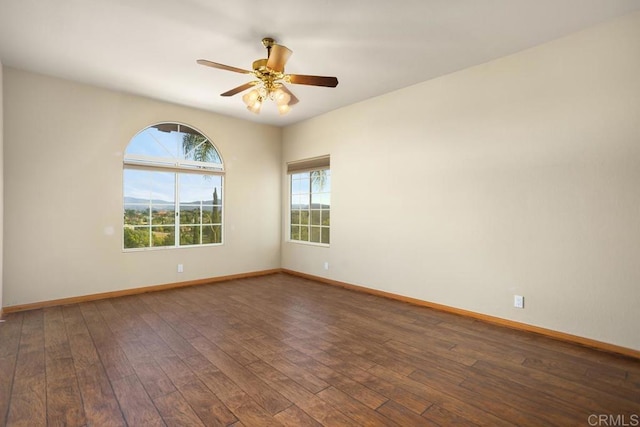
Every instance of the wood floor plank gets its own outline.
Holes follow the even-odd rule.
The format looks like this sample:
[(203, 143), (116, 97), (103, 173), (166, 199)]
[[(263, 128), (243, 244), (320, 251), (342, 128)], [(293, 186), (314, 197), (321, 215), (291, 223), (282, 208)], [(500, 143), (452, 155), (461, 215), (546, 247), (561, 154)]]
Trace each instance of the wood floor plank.
[[(321, 352), (312, 352), (303, 358), (295, 357), (299, 366), (304, 367), (305, 371), (309, 371), (327, 383), (348, 393), (361, 402), (374, 409), (383, 404), (389, 399), (393, 399), (399, 403), (413, 409), (418, 415), (433, 403), (408, 391), (394, 385), (356, 366), (350, 365), (348, 354), (344, 355), (344, 359), (336, 358)], [(290, 356), (291, 352), (286, 354)]]
[(151, 359), (152, 360), (138, 360), (131, 362), (134, 370), (139, 379), (149, 396), (154, 400), (162, 396), (173, 393), (177, 390), (174, 384), (160, 367), (155, 360)]
[(293, 405), (288, 408), (275, 415), (274, 418), (278, 421), (284, 426), (291, 427), (320, 427), (323, 425), (318, 422), (312, 418), (297, 406)]
[(196, 349), (236, 383), (268, 412), (273, 415), (287, 408), (291, 403), (279, 393), (270, 387), (256, 376), (249, 370), (236, 362), (214, 344), (203, 338), (197, 338), (191, 341), (191, 342)]
[[(569, 408), (558, 409), (548, 405), (552, 402), (552, 399), (536, 392), (532, 389), (523, 387), (520, 392), (516, 392), (514, 387), (510, 387), (510, 393), (504, 391), (505, 387), (501, 387), (497, 382), (490, 381), (486, 378), (482, 379), (472, 378), (465, 380), (460, 386), (481, 395), (486, 395), (489, 393), (501, 402), (499, 411), (501, 416), (503, 416), (510, 421), (523, 425), (534, 423), (538, 424), (555, 425), (570, 425), (580, 419), (586, 419), (588, 414), (584, 416), (577, 414)], [(507, 406), (514, 409), (507, 412)]]
[(213, 394), (200, 380), (184, 384), (179, 389), (181, 393), (203, 423), (207, 426), (227, 426), (237, 421), (237, 419), (218, 397)]
[(522, 366), (513, 366), (480, 361), (473, 367), (473, 371), (494, 378), (510, 380), (537, 390), (542, 390), (555, 399), (570, 407), (585, 408), (593, 413), (608, 413), (612, 411), (623, 414), (629, 414), (638, 406), (634, 403), (583, 385), (574, 383), (544, 372)]
[(434, 405), (427, 409), (421, 416), (430, 422), (440, 426), (450, 426), (473, 427), (484, 425), (484, 423), (478, 424), (472, 422), (460, 415), (451, 412), (443, 408), (439, 405)]
[(85, 415), (87, 419), (87, 424), (95, 426), (125, 426), (126, 424), (117, 399), (104, 369), (100, 362), (93, 366), (85, 366), (77, 371), (78, 380), (79, 386), (83, 400)]
[(63, 306), (63, 313), (79, 390), (82, 397), (83, 409), (88, 425), (97, 425), (124, 426), (125, 422), (103, 366), (81, 312), (80, 305)]
[(377, 409), (378, 412), (402, 426), (440, 426), (437, 423), (430, 421), (401, 405), (393, 401), (388, 401)]
[(128, 425), (137, 426), (163, 426), (166, 424), (135, 374), (128, 376), (119, 378), (111, 381), (112, 386), (126, 421)]
[(281, 426), (282, 424), (273, 418), (273, 414), (269, 413), (221, 371), (215, 370), (205, 370), (207, 371), (197, 373), (200, 379), (233, 413), (239, 420), (243, 424), (247, 426), (259, 425), (272, 426)]
[(42, 309), (24, 313), (21, 329), (20, 341), (15, 369), (14, 377), (8, 411), (7, 425), (44, 425), (46, 421), (46, 378), (44, 344), (44, 315)]
[(351, 397), (347, 394), (337, 389), (332, 386), (323, 390), (316, 395), (321, 399), (335, 407), (340, 408), (340, 411), (362, 425), (375, 426), (398, 426), (399, 424), (363, 404)]
[(134, 375), (134, 371), (122, 348), (118, 345), (117, 340), (113, 333), (98, 309), (98, 305), (101, 311), (111, 315), (110, 317), (114, 322), (117, 317), (117, 313), (111, 314), (112, 308), (108, 301), (101, 301), (96, 304), (85, 304), (81, 305), (81, 310), (87, 326), (93, 340), (94, 344), (106, 373), (111, 381)]
[(82, 399), (78, 384), (69, 340), (67, 334), (64, 316), (62, 307), (52, 307), (44, 310), (45, 358), (47, 405), (47, 421), (49, 425), (84, 425), (86, 421)]
[(587, 369), (585, 366), (574, 366), (569, 360), (565, 361), (554, 359), (537, 358), (533, 357), (525, 360), (522, 365), (526, 367), (548, 373), (566, 380), (572, 382), (600, 390), (606, 390), (608, 394), (613, 394), (621, 398), (635, 403), (640, 405), (640, 393), (630, 393), (625, 389), (617, 387), (611, 387), (604, 383), (592, 380), (586, 375)]
[(617, 420), (631, 420), (640, 407), (640, 361), (457, 315), (330, 286), (286, 274), (273, 275), (53, 307), (8, 315), (0, 326), (0, 425), (14, 426), (67, 425), (87, 426), (166, 425), (248, 426), (475, 425), (587, 425), (589, 414), (609, 414)]
[(173, 426), (203, 426), (205, 425), (184, 398), (178, 391), (174, 391), (174, 392), (157, 397), (153, 401), (161, 416), (165, 424), (170, 427)]
[(471, 393), (466, 393), (457, 386), (451, 385), (447, 391), (449, 393), (440, 390), (427, 384), (419, 382), (382, 367), (375, 367), (370, 370), (375, 374), (432, 402), (436, 405), (463, 418), (467, 419), (471, 421), (477, 420), (481, 424), (490, 424), (496, 426), (509, 426), (511, 423), (496, 415), (496, 413), (502, 415), (502, 407), (499, 402), (495, 402), (489, 397), (483, 400), (483, 396)]
[(7, 426), (23, 426), (27, 427), (38, 426), (46, 426), (46, 389), (44, 381), (40, 385), (36, 385), (26, 390), (16, 393), (12, 393), (7, 420)]
[(18, 352), (22, 325), (23, 313), (14, 313), (4, 317), (5, 322), (0, 323), (0, 354), (0, 424), (6, 422), (13, 383), (14, 374)]
[(247, 367), (266, 382), (276, 389), (295, 405), (300, 408), (316, 421), (324, 425), (353, 425), (355, 422), (347, 417), (336, 408), (328, 404), (322, 400), (295, 381), (269, 364), (261, 361), (252, 364)]

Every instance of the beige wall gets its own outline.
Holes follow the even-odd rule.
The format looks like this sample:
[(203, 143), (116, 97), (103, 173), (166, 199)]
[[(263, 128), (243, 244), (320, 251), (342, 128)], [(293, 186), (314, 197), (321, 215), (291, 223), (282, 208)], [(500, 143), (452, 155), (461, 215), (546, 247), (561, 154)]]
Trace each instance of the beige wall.
[[(25, 72), (4, 67), (5, 133), (5, 248), (4, 305), (8, 306), (145, 286), (278, 268), (280, 264), (280, 192), (281, 130), (192, 109)], [(226, 166), (225, 189), (225, 244), (218, 247), (187, 248), (127, 253), (122, 252), (122, 153), (132, 136), (148, 125), (163, 121), (177, 121), (192, 125), (211, 138), (221, 153)], [(177, 263), (184, 263), (184, 273), (177, 274)]]
[[(322, 248), (283, 242), (282, 267), (294, 270), (573, 334), (640, 350), (640, 288), (640, 38), (640, 14), (636, 13), (529, 50), (335, 111), (284, 130), (283, 139), (284, 162), (330, 153), (332, 168), (332, 211), (331, 248)], [(513, 294), (525, 295), (525, 310), (513, 309)], [(287, 179), (282, 180), (283, 195), (288, 191)], [(325, 260), (331, 265), (327, 272), (322, 268)]]

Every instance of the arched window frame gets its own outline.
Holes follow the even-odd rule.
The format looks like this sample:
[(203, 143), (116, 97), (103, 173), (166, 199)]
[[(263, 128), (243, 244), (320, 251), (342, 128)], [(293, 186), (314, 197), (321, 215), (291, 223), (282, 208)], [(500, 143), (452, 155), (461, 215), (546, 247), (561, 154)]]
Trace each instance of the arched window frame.
[[(130, 251), (205, 246), (215, 246), (223, 244), (224, 194), (224, 164), (219, 150), (205, 134), (192, 126), (177, 122), (161, 122), (146, 127), (140, 131), (129, 141), (123, 157), (123, 251)], [(145, 208), (146, 197), (140, 202), (128, 202), (127, 191), (127, 171), (155, 172), (162, 173), (166, 177), (173, 173), (173, 200), (161, 203), (166, 209), (173, 204), (173, 223), (166, 224), (167, 215), (160, 226), (156, 221), (156, 213), (151, 188), (149, 192), (148, 206), (145, 213), (137, 216), (143, 219), (143, 224), (136, 219), (128, 218), (127, 206), (136, 205), (141, 209)], [(191, 200), (181, 200), (181, 181), (192, 181), (197, 174), (205, 178), (210, 177), (214, 189), (212, 200), (203, 201), (201, 196), (199, 205)], [(132, 246), (131, 239), (127, 239), (127, 229), (147, 232), (148, 241), (141, 246)], [(156, 244), (155, 230), (162, 230), (166, 234), (167, 229), (172, 229), (173, 245), (166, 241), (170, 237), (164, 236), (162, 244)], [(204, 144), (210, 145), (208, 153), (212, 155), (214, 161), (205, 161), (198, 159), (198, 149)], [(146, 151), (144, 145), (134, 145), (141, 136), (149, 137), (157, 143)], [(194, 231), (198, 230), (198, 242), (184, 240), (186, 228)], [(194, 135), (196, 140), (189, 151), (184, 148), (187, 135)], [(154, 133), (160, 137), (160, 132), (169, 134), (167, 141), (176, 146), (172, 147), (154, 137)], [(205, 229), (210, 229), (214, 237), (205, 239)], [(205, 219), (208, 208), (209, 220)], [(197, 211), (197, 216), (188, 210)], [(183, 222), (187, 216), (189, 223)], [(133, 144), (135, 148), (129, 152)], [(181, 145), (178, 138), (182, 138)]]

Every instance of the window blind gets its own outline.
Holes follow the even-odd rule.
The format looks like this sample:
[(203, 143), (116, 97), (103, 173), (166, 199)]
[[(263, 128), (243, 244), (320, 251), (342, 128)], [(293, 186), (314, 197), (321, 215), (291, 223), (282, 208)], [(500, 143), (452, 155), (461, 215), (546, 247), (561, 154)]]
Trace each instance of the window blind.
[(287, 173), (290, 174), (309, 171), (326, 169), (330, 169), (330, 155), (325, 155), (327, 156), (323, 156), (297, 161), (287, 163)]

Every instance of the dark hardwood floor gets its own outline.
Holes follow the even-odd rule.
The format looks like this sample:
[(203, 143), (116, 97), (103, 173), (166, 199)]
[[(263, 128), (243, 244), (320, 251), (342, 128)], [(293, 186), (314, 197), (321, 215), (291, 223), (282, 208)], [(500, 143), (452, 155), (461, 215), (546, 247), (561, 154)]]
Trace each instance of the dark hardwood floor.
[(9, 426), (145, 426), (162, 425), (251, 426), (274, 425), (301, 426), (477, 425), (504, 426), (637, 425), (640, 420), (640, 361), (391, 300), (338, 288), (283, 274), (267, 276), (9, 314), (0, 326), (0, 423)]

